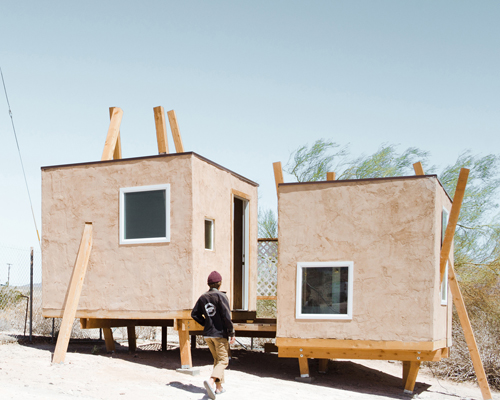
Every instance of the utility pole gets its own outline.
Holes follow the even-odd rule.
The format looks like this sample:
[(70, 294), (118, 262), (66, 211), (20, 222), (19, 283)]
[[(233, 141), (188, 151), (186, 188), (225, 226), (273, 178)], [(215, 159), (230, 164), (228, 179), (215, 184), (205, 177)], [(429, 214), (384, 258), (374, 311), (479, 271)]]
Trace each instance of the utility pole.
[(10, 282), (10, 269), (12, 264), (11, 263), (7, 263), (8, 267), (8, 275), (7, 286), (9, 286)]

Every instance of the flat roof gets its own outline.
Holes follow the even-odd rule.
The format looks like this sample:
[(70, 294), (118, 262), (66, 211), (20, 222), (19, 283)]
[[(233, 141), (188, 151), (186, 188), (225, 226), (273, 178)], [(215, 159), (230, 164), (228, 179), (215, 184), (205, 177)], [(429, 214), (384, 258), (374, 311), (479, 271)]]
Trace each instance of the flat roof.
[(43, 170), (59, 168), (68, 168), (77, 166), (98, 165), (106, 164), (111, 163), (117, 163), (129, 161), (133, 161), (149, 159), (160, 158), (183, 156), (193, 156), (217, 168), (227, 172), (231, 174), (239, 179), (248, 183), (253, 186), (258, 187), (259, 184), (234, 172), (194, 152), (185, 152), (183, 153), (178, 153), (162, 154), (158, 155), (127, 158), (109, 160), (101, 161), (97, 161), (77, 163), (59, 165), (47, 166), (42, 166), (41, 169)]

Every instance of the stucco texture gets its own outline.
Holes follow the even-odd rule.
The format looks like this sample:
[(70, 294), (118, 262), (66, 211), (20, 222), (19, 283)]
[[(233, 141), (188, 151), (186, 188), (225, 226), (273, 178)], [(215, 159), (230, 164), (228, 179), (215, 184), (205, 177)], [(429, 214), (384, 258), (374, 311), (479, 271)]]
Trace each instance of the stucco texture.
[[(103, 316), (126, 317), (126, 312), (162, 312), (191, 309), (210, 271), (223, 265), (229, 272), (230, 248), (225, 243), (231, 241), (230, 228), (222, 224), (217, 225), (215, 258), (202, 257), (198, 254), (204, 250), (204, 215), (209, 214), (230, 226), (230, 200), (220, 205), (211, 204), (220, 200), (216, 197), (206, 198), (197, 194), (202, 181), (207, 190), (230, 199), (232, 186), (244, 187), (253, 197), (256, 204), (257, 188), (229, 171), (223, 169), (193, 153), (181, 154), (75, 165), (42, 168), (42, 196), (43, 312), (62, 310), (85, 222), (93, 222), (93, 246), (78, 308), (79, 311), (104, 311)], [(170, 184), (170, 242), (147, 244), (119, 244), (119, 188), (153, 185)], [(202, 168), (209, 179), (196, 176)], [(205, 211), (212, 206), (213, 211)]]
[[(439, 300), (439, 257), (441, 226), (441, 209), (445, 203), (449, 210), (452, 205), (435, 176), (395, 179), (346, 181), (283, 185), (279, 185), (279, 237), (277, 337), (300, 338), (322, 338), (385, 341), (432, 341), (445, 339), (447, 315), (451, 315), (451, 308), (441, 307)], [(354, 266), (353, 292), (352, 297), (353, 311), (352, 320), (313, 320), (295, 318), (296, 280), (297, 262), (352, 261)]]

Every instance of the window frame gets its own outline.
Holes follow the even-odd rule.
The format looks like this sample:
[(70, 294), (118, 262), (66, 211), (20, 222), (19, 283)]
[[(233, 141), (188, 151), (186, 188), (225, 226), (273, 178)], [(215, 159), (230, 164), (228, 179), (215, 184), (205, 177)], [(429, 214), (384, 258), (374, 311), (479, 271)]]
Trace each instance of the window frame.
[[(353, 308), (353, 285), (354, 265), (353, 261), (327, 261), (323, 262), (297, 262), (296, 293), (296, 311), (295, 315), (296, 319), (321, 320), (352, 320)], [(347, 287), (348, 291), (347, 314), (302, 314), (301, 310), (302, 302), (302, 272), (304, 268), (312, 268), (310, 267), (317, 268), (348, 267), (348, 283)]]
[[(136, 244), (159, 243), (166, 243), (170, 242), (170, 184), (159, 184), (157, 185), (151, 185), (120, 188), (119, 203), (119, 244)], [(165, 220), (166, 228), (165, 237), (140, 238), (130, 239), (125, 239), (125, 193), (139, 192), (156, 191), (159, 190), (165, 190), (165, 210), (166, 222)]]
[(204, 231), (204, 235), (205, 241), (204, 239), (205, 246), (205, 250), (211, 251), (215, 251), (215, 219), (206, 217), (205, 216), (204, 220), (205, 225), (208, 220), (210, 223), (211, 221), (211, 248), (207, 248), (206, 245), (206, 225), (205, 226), (204, 224), (205, 229)]
[[(448, 283), (448, 261), (446, 261), (445, 274), (444, 272), (443, 280), (440, 285), (440, 303), (443, 307), (448, 305), (448, 290), (449, 292)], [(445, 232), (449, 222), (449, 217), (450, 213), (443, 205), (441, 216), (441, 244), (440, 248), (441, 248), (444, 240)], [(443, 221), (443, 217), (446, 213), (446, 227), (444, 226)]]

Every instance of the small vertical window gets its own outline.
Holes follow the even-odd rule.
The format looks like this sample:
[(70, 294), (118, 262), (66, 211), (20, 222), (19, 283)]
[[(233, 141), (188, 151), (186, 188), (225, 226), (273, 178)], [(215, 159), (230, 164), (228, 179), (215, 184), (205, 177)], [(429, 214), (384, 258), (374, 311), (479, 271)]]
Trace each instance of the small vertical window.
[(297, 279), (296, 318), (301, 319), (352, 319), (353, 271), (353, 263), (349, 261), (345, 262), (309, 262), (297, 264)]
[(213, 250), (214, 246), (214, 220), (209, 219), (205, 219), (205, 249), (208, 250)]
[[(448, 263), (447, 261), (445, 271), (441, 285), (440, 293), (441, 295), (441, 305), (447, 305), (448, 301), (447, 302), (448, 290)], [(441, 226), (441, 247), (444, 240), (446, 229), (448, 224), (449, 214), (447, 210), (443, 207), (442, 211)]]

